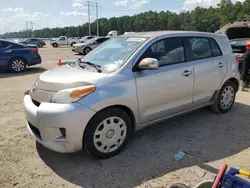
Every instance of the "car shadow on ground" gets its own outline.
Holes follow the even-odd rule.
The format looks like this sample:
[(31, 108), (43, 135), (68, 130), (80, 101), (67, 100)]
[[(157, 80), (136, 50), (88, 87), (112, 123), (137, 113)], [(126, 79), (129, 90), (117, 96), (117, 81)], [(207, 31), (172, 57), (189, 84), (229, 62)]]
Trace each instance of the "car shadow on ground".
[(31, 67), (27, 68), (24, 72), (20, 73), (11, 73), (7, 71), (1, 71), (0, 74), (0, 79), (3, 78), (17, 77), (21, 76), (34, 74), (41, 73), (47, 70), (48, 69), (46, 69), (42, 67)]
[[(89, 187), (126, 187), (133, 187), (141, 184), (146, 181), (160, 177), (170, 172), (186, 167), (197, 165), (210, 171), (208, 167), (204, 163), (221, 159), (238, 153), (250, 147), (250, 141), (249, 137), (250, 131), (249, 126), (250, 118), (249, 114), (250, 110), (250, 106), (239, 103), (236, 103), (233, 109), (226, 114), (221, 115), (212, 113), (209, 108), (202, 109), (164, 122), (147, 128), (137, 133), (134, 138), (122, 153), (108, 160), (96, 160), (91, 158), (84, 152), (80, 152), (72, 154), (62, 154), (51, 151), (37, 143), (37, 151), (43, 161), (60, 177), (76, 185)], [(175, 161), (173, 156), (179, 151), (184, 151), (188, 153), (182, 161)], [(211, 168), (211, 172), (215, 173), (216, 169)]]

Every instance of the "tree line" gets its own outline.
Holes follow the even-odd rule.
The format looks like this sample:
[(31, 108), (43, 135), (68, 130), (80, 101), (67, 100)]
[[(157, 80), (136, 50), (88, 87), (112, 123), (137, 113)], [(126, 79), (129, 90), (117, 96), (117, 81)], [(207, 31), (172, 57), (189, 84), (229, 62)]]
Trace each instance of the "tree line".
[[(250, 18), (250, 0), (246, 0), (244, 3), (238, 2), (234, 4), (229, 0), (221, 0), (217, 7), (213, 7), (205, 8), (198, 7), (191, 11), (187, 11), (178, 13), (167, 11), (156, 12), (154, 11), (150, 11), (131, 16), (125, 16), (108, 18), (103, 18), (99, 19), (99, 30), (101, 36), (106, 36), (109, 31), (113, 30), (117, 30), (119, 34), (132, 31), (135, 32), (145, 31), (168, 30), (187, 30), (209, 32), (214, 32), (218, 30), (221, 26), (228, 23), (232, 21), (240, 20)], [(74, 27), (75, 26), (60, 28), (46, 28), (32, 31), (32, 37), (43, 38), (49, 38), (62, 36), (75, 37), (82, 37), (88, 35), (88, 23), (85, 24)], [(26, 38), (26, 37), (31, 35), (31, 31), (21, 31), (19, 32), (13, 32), (8, 34), (4, 34), (3, 38), (4, 37)], [(91, 22), (92, 35), (96, 35), (96, 22)]]

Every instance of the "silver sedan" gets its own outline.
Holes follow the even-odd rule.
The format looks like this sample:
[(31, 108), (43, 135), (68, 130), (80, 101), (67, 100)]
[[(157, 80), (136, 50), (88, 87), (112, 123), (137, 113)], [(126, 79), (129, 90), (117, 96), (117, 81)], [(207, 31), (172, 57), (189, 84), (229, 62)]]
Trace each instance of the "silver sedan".
[(77, 53), (85, 55), (89, 53), (92, 50), (110, 38), (106, 37), (97, 37), (92, 39), (85, 41), (87, 42), (82, 43), (74, 44), (72, 48), (72, 51)]

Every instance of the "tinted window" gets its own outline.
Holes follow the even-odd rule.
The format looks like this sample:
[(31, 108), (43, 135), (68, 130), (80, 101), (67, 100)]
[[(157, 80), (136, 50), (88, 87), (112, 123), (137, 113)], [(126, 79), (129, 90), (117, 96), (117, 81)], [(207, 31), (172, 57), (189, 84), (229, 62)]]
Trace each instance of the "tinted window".
[(62, 37), (58, 40), (63, 41), (67, 39), (64, 37)]
[(96, 40), (97, 43), (101, 43), (107, 40), (109, 38), (100, 38)]
[(5, 48), (11, 45), (12, 44), (6, 41), (0, 41), (0, 48)]
[(34, 41), (38, 41), (38, 39), (31, 39), (31, 41), (36, 42)]
[(222, 54), (221, 50), (220, 50), (219, 46), (215, 40), (214, 39), (210, 39), (210, 42), (212, 50), (212, 55), (215, 56), (221, 56)]
[(207, 38), (200, 38), (196, 37), (198, 38), (189, 38), (189, 39), (191, 46), (193, 55), (193, 59), (196, 60), (210, 57), (212, 56), (212, 52), (210, 46), (209, 39)]
[(141, 58), (141, 60), (144, 58), (154, 58), (158, 60), (161, 67), (162, 66), (173, 64), (180, 63), (185, 61), (185, 55), (183, 43), (181, 38), (167, 38), (169, 39), (161, 40), (155, 43), (145, 51), (145, 52)]

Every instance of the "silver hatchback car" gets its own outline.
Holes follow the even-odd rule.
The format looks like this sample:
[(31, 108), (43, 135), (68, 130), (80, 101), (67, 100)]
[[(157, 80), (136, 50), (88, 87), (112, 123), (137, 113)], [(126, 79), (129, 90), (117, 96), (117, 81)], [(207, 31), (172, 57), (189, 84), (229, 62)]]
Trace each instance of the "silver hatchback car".
[(232, 52), (228, 38), (224, 35), (219, 35), (207, 33), (176, 31), (163, 31), (161, 32), (152, 32), (134, 33), (113, 38), (107, 41), (76, 62), (49, 70), (41, 74), (30, 89), (25, 93), (24, 106), (29, 131), (37, 141), (49, 149), (59, 152), (73, 152), (85, 149), (90, 155), (100, 158), (108, 158), (114, 156), (123, 149), (134, 132), (149, 125), (207, 106), (211, 106), (213, 110), (219, 113), (224, 113), (230, 110), (234, 103), (239, 84), (239, 74), (237, 66), (238, 60)]

